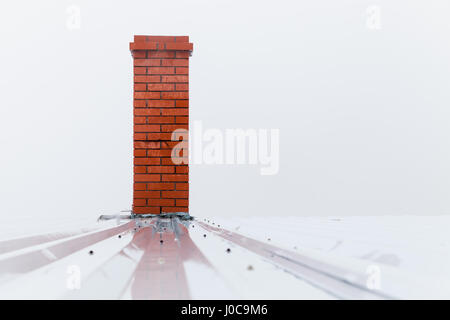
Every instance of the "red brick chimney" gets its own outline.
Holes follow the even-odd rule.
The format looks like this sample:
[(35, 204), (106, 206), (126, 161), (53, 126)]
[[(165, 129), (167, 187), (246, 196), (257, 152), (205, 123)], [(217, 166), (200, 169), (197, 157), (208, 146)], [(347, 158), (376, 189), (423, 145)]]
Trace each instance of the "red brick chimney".
[(137, 214), (151, 213), (155, 214), (173, 212), (188, 212), (189, 178), (188, 171), (187, 154), (177, 154), (184, 159), (183, 164), (175, 164), (171, 159), (172, 149), (180, 141), (172, 141), (172, 132), (177, 129), (188, 129), (189, 103), (189, 78), (188, 74), (189, 58), (193, 49), (193, 45), (187, 36), (136, 36), (130, 46), (134, 62), (134, 179), (133, 212)]

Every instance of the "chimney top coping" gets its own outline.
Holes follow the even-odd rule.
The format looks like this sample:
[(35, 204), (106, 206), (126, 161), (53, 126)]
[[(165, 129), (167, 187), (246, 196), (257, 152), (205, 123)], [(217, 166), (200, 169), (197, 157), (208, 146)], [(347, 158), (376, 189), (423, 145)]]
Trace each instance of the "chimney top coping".
[(169, 50), (184, 51), (188, 51), (192, 52), (193, 48), (193, 44), (189, 42), (189, 36), (156, 36), (138, 35), (134, 35), (134, 42), (130, 42), (130, 50)]

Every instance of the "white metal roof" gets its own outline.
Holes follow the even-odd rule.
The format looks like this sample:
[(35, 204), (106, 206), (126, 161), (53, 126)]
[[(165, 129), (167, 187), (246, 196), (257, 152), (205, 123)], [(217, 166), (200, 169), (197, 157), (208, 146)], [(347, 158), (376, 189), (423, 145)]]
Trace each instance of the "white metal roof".
[(446, 230), (450, 220), (446, 217), (407, 217), (291, 218), (280, 219), (273, 218), (199, 218), (193, 221), (183, 221), (177, 218), (126, 220), (67, 225), (41, 226), (46, 232), (18, 236), (11, 232), (8, 239), (0, 240), (0, 299), (238, 299), (333, 299), (450, 298), (450, 288), (447, 272), (450, 265), (448, 247), (450, 238)]

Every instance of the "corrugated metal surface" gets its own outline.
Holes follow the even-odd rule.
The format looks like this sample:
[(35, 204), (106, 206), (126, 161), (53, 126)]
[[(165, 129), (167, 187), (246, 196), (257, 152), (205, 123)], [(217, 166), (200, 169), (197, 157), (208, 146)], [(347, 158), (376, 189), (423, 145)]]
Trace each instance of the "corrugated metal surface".
[[(450, 237), (443, 231), (449, 220), (445, 218), (404, 218), (250, 218), (220, 219), (202, 218), (191, 221), (183, 221), (177, 218), (165, 219), (126, 220), (91, 223), (81, 221), (72, 228), (62, 222), (53, 226), (40, 226), (46, 232), (32, 234), (24, 227), (28, 235), (21, 236), (11, 231), (8, 237), (0, 241), (0, 298), (77, 299), (320, 299), (450, 298), (448, 273), (438, 269), (449, 264), (448, 247)], [(421, 257), (423, 261), (421, 266), (414, 265)]]

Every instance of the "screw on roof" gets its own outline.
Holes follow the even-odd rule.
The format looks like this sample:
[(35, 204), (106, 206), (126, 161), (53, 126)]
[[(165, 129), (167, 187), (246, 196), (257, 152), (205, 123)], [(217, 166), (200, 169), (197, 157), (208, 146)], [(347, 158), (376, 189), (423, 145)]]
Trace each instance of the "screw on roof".
[(231, 249), (229, 248), (227, 248), (226, 252), (229, 253), (231, 252)]
[(91, 249), (89, 252), (90, 255), (93, 255), (94, 253), (93, 249), (92, 251)]

